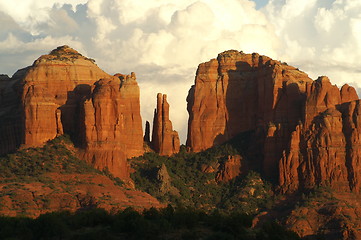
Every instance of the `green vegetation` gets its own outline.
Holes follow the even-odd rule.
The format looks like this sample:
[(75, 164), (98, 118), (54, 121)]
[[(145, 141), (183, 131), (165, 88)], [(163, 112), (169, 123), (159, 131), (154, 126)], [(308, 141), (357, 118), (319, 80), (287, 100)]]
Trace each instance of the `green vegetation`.
[(82, 55), (74, 50), (70, 50), (66, 51), (67, 47), (68, 49), (69, 47), (65, 45), (66, 46), (61, 46), (53, 50), (48, 54), (57, 58), (54, 59), (61, 61), (70, 61), (74, 62), (76, 59), (83, 58), (94, 63), (95, 63), (95, 60), (93, 59), (82, 56)]
[(0, 178), (4, 178), (4, 181), (11, 181), (11, 179), (18, 181), (33, 181), (31, 180), (45, 181), (43, 174), (48, 172), (69, 173), (89, 173), (93, 172), (101, 173), (97, 170), (96, 170), (85, 162), (78, 159), (66, 146), (67, 144), (71, 144), (68, 136), (60, 136), (46, 143), (43, 147), (35, 148), (31, 148), (20, 150), (12, 154), (9, 154), (0, 158)]
[(258, 240), (277, 239), (279, 240), (300, 239), (295, 233), (286, 230), (275, 222), (269, 223), (258, 229), (251, 228), (252, 219), (249, 215), (236, 213), (228, 215), (223, 215), (216, 211), (209, 214), (201, 211), (188, 208), (179, 208), (175, 209), (170, 206), (166, 208), (158, 210), (154, 208), (145, 210), (141, 213), (129, 208), (113, 214), (109, 214), (106, 210), (95, 208), (74, 213), (66, 212), (57, 212), (45, 214), (40, 216), (36, 219), (24, 218), (0, 217), (0, 239), (86, 239), (163, 239), (223, 239), (230, 240), (237, 239)]
[(318, 186), (314, 188), (307, 191), (305, 191), (300, 195), (299, 200), (295, 205), (295, 209), (297, 209), (301, 207), (309, 207), (320, 206), (324, 204), (326, 202), (335, 202), (339, 201), (334, 195), (332, 188), (329, 186), (326, 185), (322, 186)]
[[(145, 191), (156, 197), (162, 202), (169, 203), (175, 206), (180, 206), (193, 207), (207, 211), (215, 209), (225, 212), (237, 212), (250, 214), (254, 214), (263, 209), (271, 207), (273, 202), (273, 194), (271, 189), (271, 185), (263, 180), (258, 173), (251, 171), (246, 174), (244, 173), (228, 182), (218, 184), (215, 180), (218, 166), (222, 164), (227, 160), (229, 155), (240, 155), (244, 156), (244, 149), (247, 144), (247, 136), (243, 135), (236, 139), (223, 145), (215, 147), (203, 152), (197, 153), (187, 153), (183, 145), (179, 153), (171, 157), (160, 156), (155, 153), (147, 153), (140, 157), (131, 159), (132, 167), (136, 170), (131, 176), (140, 190)], [(160, 190), (162, 183), (157, 176), (159, 170), (163, 163), (166, 167), (171, 180), (171, 185), (176, 188), (179, 192), (170, 191), (166, 192)], [(213, 169), (215, 171), (204, 171), (205, 166)]]
[[(121, 186), (123, 183), (119, 178), (115, 177), (106, 169), (99, 171), (84, 161), (77, 158), (74, 152), (70, 150), (73, 145), (68, 135), (63, 135), (47, 142), (43, 147), (22, 149), (14, 153), (5, 155), (0, 157), (0, 183), (25, 182), (33, 182), (35, 181), (44, 183), (50, 186), (53, 184), (53, 180), (46, 175), (46, 173), (56, 172), (62, 174), (87, 174), (91, 173), (104, 175), (110, 178), (117, 185)], [(77, 182), (70, 182), (67, 184), (77, 184)]]

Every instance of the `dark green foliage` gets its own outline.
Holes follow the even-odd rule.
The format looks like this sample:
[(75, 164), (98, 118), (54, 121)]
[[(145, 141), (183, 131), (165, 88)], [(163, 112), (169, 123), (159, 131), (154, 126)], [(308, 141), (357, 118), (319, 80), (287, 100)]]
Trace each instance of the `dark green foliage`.
[(73, 173), (80, 173), (99, 172), (90, 166), (85, 162), (78, 159), (65, 145), (70, 143), (69, 137), (61, 136), (50, 141), (40, 148), (31, 148), (20, 150), (15, 153), (4, 156), (0, 158), (0, 177), (7, 178), (16, 178), (16, 180), (23, 178), (23, 180), (35, 178), (41, 178), (41, 175), (48, 172)]
[[(56, 60), (65, 61), (70, 61), (74, 62), (76, 59), (83, 58), (90, 61), (94, 63), (95, 61), (94, 59), (83, 57), (80, 53), (73, 51), (64, 51), (64, 48), (68, 48), (68, 46), (61, 46), (53, 50), (49, 53), (49, 55), (54, 56)], [(53, 58), (52, 60), (54, 60)]]
[(102, 174), (106, 176), (112, 180), (113, 180), (114, 183), (119, 186), (123, 186), (124, 185), (124, 181), (123, 181), (118, 177), (113, 177), (115, 176), (111, 173), (110, 173), (108, 168), (106, 167), (102, 170)]
[[(155, 153), (147, 153), (140, 157), (131, 159), (132, 167), (136, 170), (131, 176), (139, 189), (145, 191), (158, 198), (160, 201), (176, 205), (198, 208), (209, 211), (215, 208), (228, 212), (234, 211), (253, 214), (262, 209), (272, 207), (273, 195), (271, 189), (271, 185), (262, 180), (259, 174), (251, 171), (247, 176), (246, 171), (240, 176), (227, 183), (215, 183), (216, 171), (206, 173), (202, 170), (205, 166), (209, 166), (216, 170), (220, 164), (227, 160), (229, 155), (239, 155), (243, 156), (242, 165), (253, 165), (248, 162), (245, 152), (248, 148), (249, 140), (251, 133), (247, 132), (222, 145), (214, 147), (205, 151), (198, 153), (187, 153), (183, 145), (180, 152), (171, 157), (161, 156)], [(161, 183), (157, 180), (157, 172), (164, 163), (171, 178), (171, 184), (179, 190), (179, 194), (160, 192)], [(251, 190), (252, 194), (247, 193)]]
[[(75, 154), (70, 150), (68, 146), (73, 146), (69, 136), (63, 135), (47, 142), (43, 147), (23, 149), (11, 154), (0, 157), (0, 182), (6, 183), (17, 182), (32, 182), (36, 181), (48, 184), (51, 188), (53, 180), (45, 175), (46, 173), (55, 172), (63, 174), (86, 174), (91, 173), (104, 175), (111, 179), (117, 185), (121, 186), (125, 183), (120, 179), (114, 176), (106, 169), (102, 171), (95, 169), (84, 161), (77, 158)], [(62, 182), (65, 184), (70, 185), (74, 185), (74, 182)]]
[(230, 190), (230, 194), (225, 197), (225, 201), (222, 202), (222, 207), (226, 209), (230, 209), (233, 211), (237, 211), (243, 213), (252, 214), (256, 214), (262, 209), (269, 209), (273, 207), (274, 197), (271, 185), (267, 182), (263, 181), (259, 173), (251, 171), (242, 179), (234, 182)]
[(143, 239), (238, 239), (252, 240), (261, 239), (299, 239), (295, 233), (286, 230), (278, 224), (274, 223), (265, 224), (262, 228), (258, 229), (251, 228), (252, 219), (249, 215), (241, 214), (237, 214), (225, 215), (215, 211), (211, 214), (189, 208), (179, 208), (175, 209), (169, 205), (167, 208), (161, 209), (151, 208), (140, 213), (130, 208), (125, 209), (115, 214), (110, 214), (102, 209), (92, 209), (84, 211), (79, 211), (75, 213), (65, 212), (57, 212), (44, 214), (36, 219), (4, 217), (0, 217), (0, 239), (25, 239), (29, 240), (36, 239), (130, 239), (134, 240)]
[(275, 222), (269, 222), (265, 224), (264, 224), (257, 234), (256, 240), (300, 240), (301, 238), (294, 232), (286, 229), (277, 223)]

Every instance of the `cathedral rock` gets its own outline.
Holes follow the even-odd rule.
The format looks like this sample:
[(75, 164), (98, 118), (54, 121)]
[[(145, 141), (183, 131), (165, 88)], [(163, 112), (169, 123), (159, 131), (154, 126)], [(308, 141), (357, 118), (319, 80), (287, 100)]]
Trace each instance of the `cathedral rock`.
[(231, 50), (219, 54), (217, 58), (205, 63), (200, 64), (196, 73), (195, 84), (190, 90), (187, 98), (189, 115), (187, 145), (192, 151), (198, 152), (227, 141), (242, 133), (251, 132), (250, 145), (255, 145), (260, 154), (251, 161), (258, 161), (265, 176), (278, 181), (282, 192), (292, 192), (299, 189), (310, 188), (319, 185), (329, 185), (335, 189), (359, 191), (361, 178), (360, 148), (361, 140), (361, 129), (360, 104), (355, 89), (345, 84), (340, 90), (337, 86), (331, 84), (327, 77), (321, 77), (314, 81), (303, 72), (286, 64), (255, 53), (251, 54)]
[(37, 147), (59, 135), (66, 134), (70, 135), (73, 141), (79, 148), (80, 156), (100, 169), (108, 168), (114, 175), (123, 178), (128, 176), (126, 158), (143, 154), (143, 142), (139, 100), (139, 90), (134, 73), (130, 76), (119, 75), (111, 76), (100, 69), (93, 60), (83, 56), (73, 49), (67, 46), (62, 46), (39, 58), (29, 67), (17, 71), (11, 79), (2, 75), (0, 79), (0, 127), (1, 133), (0, 142), (1, 154), (13, 151), (20, 147)]

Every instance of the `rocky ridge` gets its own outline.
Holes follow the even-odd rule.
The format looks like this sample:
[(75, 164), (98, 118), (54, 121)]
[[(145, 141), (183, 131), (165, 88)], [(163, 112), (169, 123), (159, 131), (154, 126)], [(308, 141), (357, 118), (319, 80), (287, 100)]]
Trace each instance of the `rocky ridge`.
[(264, 175), (270, 179), (278, 180), (282, 192), (293, 192), (299, 189), (310, 189), (319, 185), (330, 185), (336, 190), (360, 191), (360, 165), (358, 160), (360, 141), (359, 134), (360, 130), (359, 103), (355, 89), (345, 84), (341, 89), (331, 83), (327, 77), (321, 77), (314, 81), (301, 71), (286, 64), (255, 53), (247, 54), (232, 50), (219, 54), (217, 58), (199, 65), (195, 80), (195, 84), (190, 90), (187, 99), (188, 103), (189, 121), (187, 145), (191, 150), (198, 152), (229, 140), (238, 134), (248, 131), (252, 131), (251, 145), (258, 146), (262, 153), (252, 161), (258, 161)]

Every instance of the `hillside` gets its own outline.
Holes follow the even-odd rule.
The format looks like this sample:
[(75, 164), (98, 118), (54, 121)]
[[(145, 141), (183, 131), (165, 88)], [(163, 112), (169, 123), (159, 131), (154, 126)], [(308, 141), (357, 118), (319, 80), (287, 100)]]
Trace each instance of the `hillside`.
[(7, 216), (19, 216), (36, 217), (43, 213), (66, 210), (73, 211), (84, 208), (84, 209), (97, 207), (115, 211), (129, 207), (139, 208), (139, 209), (164, 206), (148, 194), (132, 189), (123, 182), (106, 171), (99, 171), (76, 157), (70, 139), (65, 137), (59, 137), (46, 143), (43, 147), (23, 149), (0, 158), (0, 214)]

